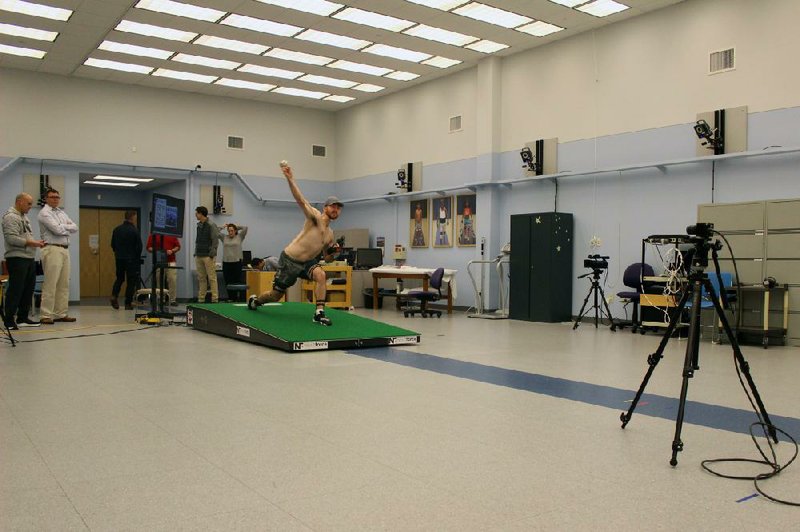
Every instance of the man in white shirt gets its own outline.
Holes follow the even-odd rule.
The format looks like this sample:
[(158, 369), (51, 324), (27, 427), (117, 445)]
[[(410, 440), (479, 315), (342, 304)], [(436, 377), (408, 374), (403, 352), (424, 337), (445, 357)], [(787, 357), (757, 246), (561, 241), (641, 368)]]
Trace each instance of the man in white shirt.
[(51, 324), (55, 322), (73, 322), (77, 319), (68, 315), (70, 264), (69, 250), (70, 240), (69, 235), (78, 231), (78, 227), (69, 217), (64, 210), (59, 207), (60, 195), (57, 190), (49, 189), (45, 195), (46, 204), (41, 210), (38, 216), (38, 220), (42, 239), (46, 244), (41, 253), (42, 264), (44, 272), (44, 279), (42, 287), (40, 318), (41, 324)]

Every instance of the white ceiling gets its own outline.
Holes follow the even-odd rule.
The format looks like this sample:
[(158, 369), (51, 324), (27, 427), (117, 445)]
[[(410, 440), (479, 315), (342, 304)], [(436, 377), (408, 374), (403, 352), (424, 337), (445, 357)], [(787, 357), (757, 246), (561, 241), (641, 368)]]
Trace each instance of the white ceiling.
[[(107, 80), (121, 83), (301, 106), (335, 111), (463, 69), (473, 67), (482, 59), (492, 55), (506, 56), (677, 3), (683, 0), (618, 0), (631, 8), (602, 19), (546, 0), (482, 0), (485, 4), (566, 28), (549, 36), (539, 37), (403, 0), (339, 0), (338, 3), (505, 44), (508, 48), (491, 54), (319, 15), (262, 3), (256, 0), (180, 0), (193, 5), (404, 48), (461, 61), (455, 66), (441, 68), (308, 41), (247, 30), (214, 22), (207, 22), (136, 8), (140, 0), (29, 0), (33, 2), (74, 11), (68, 21), (62, 22), (0, 10), (0, 23), (58, 32), (58, 37), (52, 42), (0, 34), (0, 44), (37, 49), (47, 52), (42, 60), (0, 53), (0, 66), (69, 76)], [(135, 34), (115, 30), (118, 24), (126, 20), (263, 45), (418, 74), (418, 79), (405, 81), (223, 49)], [(243, 72), (183, 63), (170, 58), (161, 60), (100, 50), (98, 46), (106, 40), (235, 62), (276, 68), (385, 87), (373, 93)], [(315, 91), (355, 98), (347, 104), (232, 87), (90, 67), (83, 63), (90, 58), (108, 60), (271, 85)]]

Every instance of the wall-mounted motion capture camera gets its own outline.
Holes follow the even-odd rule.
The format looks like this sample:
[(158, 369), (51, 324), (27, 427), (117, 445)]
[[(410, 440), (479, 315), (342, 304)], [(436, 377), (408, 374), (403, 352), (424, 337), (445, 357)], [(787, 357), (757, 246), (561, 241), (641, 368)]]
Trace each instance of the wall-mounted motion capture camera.
[(538, 175), (541, 175), (541, 164), (538, 157), (537, 158), (529, 147), (525, 146), (520, 151), (520, 155), (522, 160), (524, 164), (523, 168)]
[(702, 119), (697, 121), (693, 128), (701, 144), (709, 149), (717, 150), (719, 148), (724, 146), (723, 139), (718, 128), (713, 128), (704, 120)]

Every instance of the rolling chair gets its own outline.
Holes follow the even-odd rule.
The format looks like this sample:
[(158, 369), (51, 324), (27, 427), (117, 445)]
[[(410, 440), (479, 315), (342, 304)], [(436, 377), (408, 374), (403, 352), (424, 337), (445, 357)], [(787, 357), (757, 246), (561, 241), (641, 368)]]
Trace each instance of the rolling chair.
[(643, 277), (651, 277), (655, 275), (653, 268), (648, 263), (636, 262), (628, 266), (623, 273), (623, 283), (626, 287), (634, 289), (631, 291), (621, 291), (616, 294), (624, 304), (627, 314), (627, 305), (633, 304), (631, 320), (631, 326), (634, 333), (640, 328), (639, 307), (641, 294), (653, 283), (643, 281)]
[(428, 310), (428, 303), (442, 299), (441, 288), (443, 280), (444, 268), (439, 267), (430, 275), (429, 287), (437, 291), (411, 291), (405, 294), (406, 304), (404, 311), (404, 317), (414, 316), (416, 313), (420, 313), (422, 317), (426, 317), (435, 315), (440, 319), (442, 312), (439, 310)]

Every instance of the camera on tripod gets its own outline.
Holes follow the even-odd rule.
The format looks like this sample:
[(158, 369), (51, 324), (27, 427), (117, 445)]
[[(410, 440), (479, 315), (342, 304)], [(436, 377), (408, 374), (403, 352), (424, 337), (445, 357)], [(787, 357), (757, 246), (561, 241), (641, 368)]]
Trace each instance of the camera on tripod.
[(711, 239), (713, 235), (714, 225), (713, 223), (697, 223), (697, 224), (688, 226), (686, 229), (687, 235), (695, 236), (707, 240)]
[(602, 256), (598, 254), (593, 255), (588, 255), (588, 259), (584, 259), (584, 268), (590, 268), (594, 270), (604, 270), (608, 268), (608, 262), (609, 256)]

